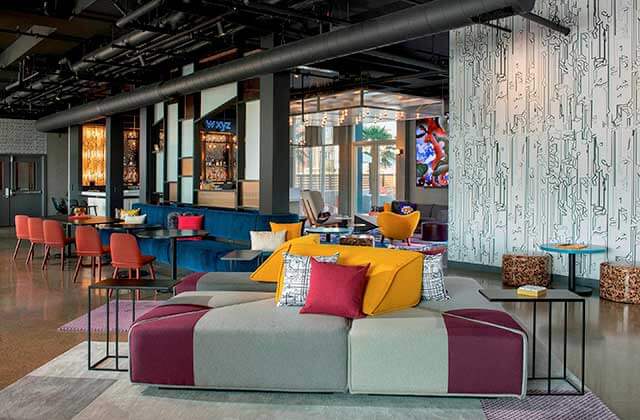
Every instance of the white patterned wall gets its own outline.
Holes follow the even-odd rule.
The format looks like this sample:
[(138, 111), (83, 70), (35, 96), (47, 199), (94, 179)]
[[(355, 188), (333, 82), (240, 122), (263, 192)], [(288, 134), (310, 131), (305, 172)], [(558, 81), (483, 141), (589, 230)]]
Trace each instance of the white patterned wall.
[(0, 154), (46, 154), (46, 143), (47, 137), (46, 133), (38, 132), (35, 128), (35, 120), (0, 119)]
[[(499, 266), (504, 251), (536, 250), (538, 244), (550, 241), (578, 241), (609, 246), (609, 254), (579, 259), (578, 276), (598, 278), (599, 263), (605, 259), (637, 260), (640, 242), (638, 232), (640, 220), (640, 146), (638, 142), (640, 46), (639, 2), (632, 0), (538, 0), (535, 12), (571, 28), (571, 35), (565, 36), (519, 17), (501, 20), (499, 24), (514, 29), (512, 34), (478, 25), (452, 32), (450, 36), (450, 115), (451, 174), (450, 195), (450, 260)], [(566, 258), (555, 257), (554, 272), (566, 275)]]

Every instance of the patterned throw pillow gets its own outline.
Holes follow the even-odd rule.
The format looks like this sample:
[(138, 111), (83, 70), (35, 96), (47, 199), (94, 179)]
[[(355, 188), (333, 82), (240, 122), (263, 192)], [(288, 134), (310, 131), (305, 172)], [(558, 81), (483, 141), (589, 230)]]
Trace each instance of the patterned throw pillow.
[(291, 254), (284, 252), (283, 255), (284, 262), (283, 263), (284, 271), (282, 292), (279, 300), (277, 306), (304, 306), (309, 288), (311, 273), (311, 259), (314, 258), (317, 262), (333, 263), (337, 263), (339, 255), (338, 253), (328, 256), (302, 256)]
[(167, 229), (177, 229), (178, 227), (178, 218), (181, 214), (178, 212), (171, 212), (167, 214)]
[(424, 255), (423, 260), (422, 296), (422, 300), (427, 301), (431, 300), (438, 301), (442, 301), (450, 299), (444, 284), (444, 277), (442, 265), (442, 254), (436, 255)]

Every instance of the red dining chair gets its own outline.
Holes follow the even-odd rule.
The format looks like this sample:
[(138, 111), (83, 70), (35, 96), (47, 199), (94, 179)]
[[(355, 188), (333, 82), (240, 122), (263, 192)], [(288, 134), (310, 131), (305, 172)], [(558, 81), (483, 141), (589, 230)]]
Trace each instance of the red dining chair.
[(148, 264), (152, 279), (156, 279), (155, 271), (153, 266), (154, 256), (146, 256), (141, 254), (140, 250), (135, 237), (133, 235), (125, 233), (113, 233), (110, 238), (111, 265), (114, 267), (113, 278), (117, 278), (118, 269), (129, 269), (129, 278), (131, 278), (131, 271), (136, 269), (136, 279), (140, 279), (140, 269)]
[(28, 221), (29, 239), (31, 244), (27, 255), (26, 264), (30, 263), (33, 258), (35, 246), (40, 244), (44, 245), (44, 240), (43, 223), (42, 219), (33, 217), (29, 217)]
[(28, 223), (29, 217), (25, 215), (15, 215), (15, 228), (17, 241), (15, 249), (11, 260), (15, 260), (20, 246), (23, 240), (28, 241), (30, 237), (29, 236), (29, 225)]
[(59, 222), (52, 220), (43, 220), (43, 226), (44, 236), (45, 252), (41, 269), (46, 269), (48, 260), (52, 248), (56, 249), (60, 249), (61, 257), (61, 270), (64, 270), (64, 247), (74, 242), (74, 239), (66, 236), (61, 224)]
[(84, 257), (91, 257), (91, 279), (94, 280), (96, 272), (96, 264), (98, 274), (97, 279), (101, 281), (102, 265), (102, 256), (110, 253), (109, 246), (102, 245), (98, 231), (93, 226), (78, 226), (75, 232), (76, 253), (78, 257), (73, 279), (75, 283)]

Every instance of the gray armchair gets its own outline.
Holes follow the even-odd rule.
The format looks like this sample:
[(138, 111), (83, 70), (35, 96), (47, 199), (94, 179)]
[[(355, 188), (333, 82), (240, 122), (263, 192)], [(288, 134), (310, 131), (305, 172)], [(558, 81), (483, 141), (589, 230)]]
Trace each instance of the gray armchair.
[(329, 212), (325, 211), (325, 204), (322, 196), (319, 191), (307, 190), (303, 190), (301, 193), (301, 202), (306, 218), (311, 226), (335, 226), (339, 225), (340, 221), (334, 218), (334, 216)]

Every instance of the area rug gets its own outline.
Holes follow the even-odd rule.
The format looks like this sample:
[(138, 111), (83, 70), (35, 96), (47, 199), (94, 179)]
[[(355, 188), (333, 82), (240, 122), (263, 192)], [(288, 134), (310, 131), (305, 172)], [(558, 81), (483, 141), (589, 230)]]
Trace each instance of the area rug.
[[(119, 331), (124, 333), (128, 331), (133, 322), (133, 305), (131, 300), (120, 300), (119, 305)], [(105, 304), (91, 311), (91, 330), (94, 332), (106, 332), (107, 311), (106, 312), (107, 304)], [(88, 323), (87, 314), (85, 314), (59, 327), (57, 331), (64, 332), (86, 332)], [(135, 305), (135, 317), (137, 318), (159, 305), (163, 301), (147, 300), (136, 300)], [(115, 325), (116, 303), (112, 299), (109, 304), (109, 331), (115, 331)]]
[[(592, 392), (582, 397), (531, 397), (524, 399), (431, 398), (427, 397), (267, 392), (213, 391), (166, 389), (130, 383), (126, 372), (87, 371), (87, 342), (80, 344), (9, 386), (0, 392), (0, 419), (143, 419), (156, 420), (168, 418), (203, 419), (223, 418), (228, 419), (342, 419), (359, 420), (372, 419), (575, 419), (614, 419), (618, 418)], [(105, 352), (104, 343), (93, 343), (92, 352)], [(127, 352), (127, 344), (120, 344), (120, 351)]]

